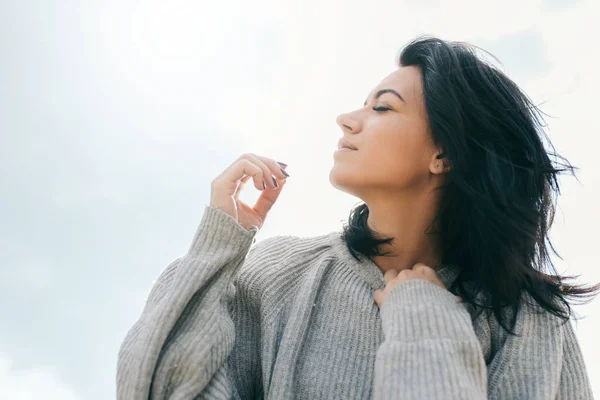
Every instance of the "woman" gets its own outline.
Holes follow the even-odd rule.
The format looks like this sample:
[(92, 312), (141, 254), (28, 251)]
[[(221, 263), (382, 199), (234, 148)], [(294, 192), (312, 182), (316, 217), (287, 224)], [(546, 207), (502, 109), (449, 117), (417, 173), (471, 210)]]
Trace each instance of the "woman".
[[(562, 276), (542, 272), (550, 263), (545, 242), (553, 219), (551, 193), (558, 190), (557, 173), (541, 141), (542, 131), (532, 103), (504, 74), (477, 58), (471, 46), (424, 36), (409, 43), (400, 54), (398, 68), (374, 89), (361, 109), (337, 117), (343, 136), (329, 178), (334, 186), (365, 201), (353, 211), (344, 230), (313, 237), (275, 236), (255, 244), (255, 236), (286, 183), (286, 165), (256, 154), (243, 154), (211, 183), (211, 198), (187, 254), (171, 263), (155, 283), (142, 314), (126, 336), (119, 353), (117, 384), (118, 399), (256, 399), (593, 399), (588, 374), (571, 323), (567, 296), (595, 294), (599, 286), (588, 288), (566, 285)], [(262, 193), (253, 208), (240, 201), (238, 195), (249, 178)]]

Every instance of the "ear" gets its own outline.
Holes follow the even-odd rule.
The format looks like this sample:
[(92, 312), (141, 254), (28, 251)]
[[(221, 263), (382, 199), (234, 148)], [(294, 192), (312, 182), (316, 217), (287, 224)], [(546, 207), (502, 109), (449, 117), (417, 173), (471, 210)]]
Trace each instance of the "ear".
[(448, 161), (443, 152), (437, 152), (432, 155), (429, 167), (430, 172), (433, 174), (441, 174), (449, 171), (451, 168), (450, 162)]

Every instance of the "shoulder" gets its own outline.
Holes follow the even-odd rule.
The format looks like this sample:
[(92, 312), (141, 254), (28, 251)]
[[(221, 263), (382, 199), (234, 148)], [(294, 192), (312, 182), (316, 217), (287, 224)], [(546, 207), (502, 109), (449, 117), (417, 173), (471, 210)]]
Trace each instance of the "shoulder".
[[(571, 393), (582, 393), (589, 390), (589, 382), (581, 351), (571, 323), (571, 318), (567, 320), (542, 308), (528, 292), (523, 292), (523, 305), (517, 311), (513, 330), (517, 335), (510, 335), (502, 327), (494, 315), (488, 319), (491, 332), (492, 358), (486, 362), (488, 370), (488, 381), (491, 388), (489, 398), (496, 398), (502, 394), (502, 398), (510, 397), (506, 391), (515, 387), (513, 383), (518, 382), (520, 387), (528, 386), (531, 393), (548, 389), (554, 393), (560, 390), (560, 395), (552, 395), (558, 398), (570, 398)], [(507, 309), (503, 314), (505, 325), (511, 326), (510, 319), (515, 313)], [(519, 376), (515, 371), (532, 371), (525, 376)], [(567, 306), (561, 305), (561, 309), (565, 310)]]
[[(545, 358), (561, 357), (565, 339), (570, 333), (571, 327), (570, 322), (542, 308), (528, 291), (524, 291), (521, 295), (521, 303), (516, 311), (511, 307), (501, 308), (500, 318), (486, 308), (485, 317), (480, 317), (474, 325), (489, 330), (489, 355), (494, 356), (500, 353), (504, 359), (510, 354), (524, 354), (534, 350), (536, 355), (545, 354)], [(510, 328), (515, 335), (510, 334), (504, 327)], [(565, 310), (562, 304), (560, 309)], [(558, 358), (553, 360), (558, 363)]]
[[(499, 317), (493, 313), (490, 305), (481, 293), (477, 296), (478, 300), (486, 304), (485, 310), (479, 315), (480, 308), (470, 307), (469, 310), (473, 315), (478, 315), (478, 320), (485, 320), (489, 326), (492, 333), (502, 342), (511, 336), (502, 327), (502, 325), (514, 328), (511, 330), (519, 336), (524, 335), (531, 335), (531, 330), (537, 331), (542, 330), (545, 332), (562, 332), (565, 320), (541, 307), (529, 292), (523, 290), (521, 297), (519, 306), (515, 309), (511, 306), (502, 307)], [(565, 310), (562, 304), (558, 308)]]
[(324, 234), (322, 235), (305, 237), (290, 235), (279, 235), (266, 238), (253, 244), (248, 252), (245, 260), (240, 270), (241, 274), (248, 273), (255, 271), (262, 271), (274, 269), (280, 269), (285, 266), (291, 264), (304, 262), (327, 251), (331, 246), (330, 240), (331, 234)]
[[(509, 306), (501, 308), (499, 316), (493, 312), (487, 296), (480, 292), (475, 295), (475, 300), (478, 305), (468, 304), (463, 304), (470, 314), (474, 329), (482, 347), (483, 352), (487, 362), (504, 349), (525, 346), (540, 346), (547, 345), (552, 347), (554, 351), (562, 348), (563, 341), (570, 328), (569, 322), (542, 308), (528, 291), (522, 291), (521, 296), (521, 304), (516, 310)], [(504, 327), (510, 328), (515, 335), (510, 334)], [(562, 304), (560, 308), (564, 310)]]
[(237, 289), (260, 299), (267, 294), (281, 294), (290, 293), (308, 271), (314, 266), (317, 259), (331, 249), (331, 233), (315, 236), (305, 237), (290, 235), (280, 235), (269, 237), (255, 243), (249, 250), (243, 263), (234, 277), (234, 283)]

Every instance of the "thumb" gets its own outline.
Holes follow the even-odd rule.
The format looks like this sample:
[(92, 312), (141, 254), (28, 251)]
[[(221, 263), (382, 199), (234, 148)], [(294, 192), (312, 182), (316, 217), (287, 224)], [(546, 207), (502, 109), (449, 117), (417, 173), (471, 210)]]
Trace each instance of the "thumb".
[(277, 200), (286, 182), (286, 179), (279, 179), (275, 178), (278, 184), (278, 188), (270, 189), (263, 190), (256, 203), (253, 208), (259, 215), (266, 216), (273, 206)]

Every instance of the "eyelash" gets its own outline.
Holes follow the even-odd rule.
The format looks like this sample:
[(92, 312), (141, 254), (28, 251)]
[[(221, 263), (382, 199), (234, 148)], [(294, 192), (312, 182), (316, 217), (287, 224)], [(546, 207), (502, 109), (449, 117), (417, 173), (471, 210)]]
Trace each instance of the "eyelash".
[(379, 107), (373, 107), (373, 111), (374, 110), (378, 112), (383, 112), (391, 110), (389, 108)]

